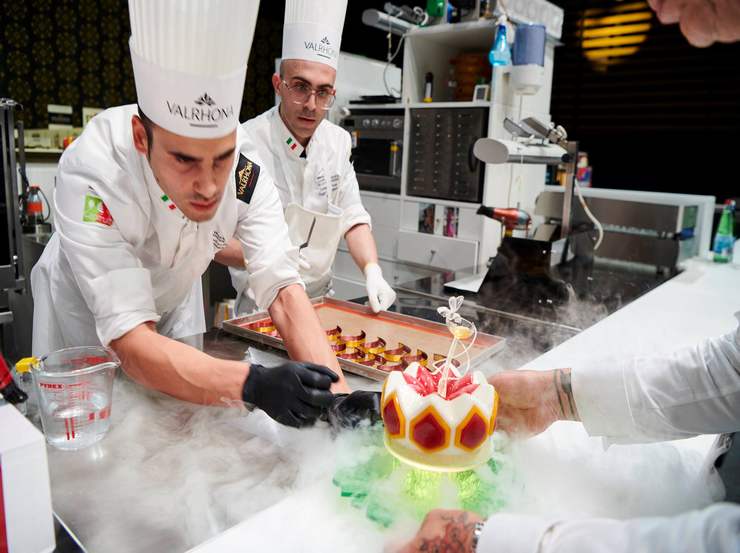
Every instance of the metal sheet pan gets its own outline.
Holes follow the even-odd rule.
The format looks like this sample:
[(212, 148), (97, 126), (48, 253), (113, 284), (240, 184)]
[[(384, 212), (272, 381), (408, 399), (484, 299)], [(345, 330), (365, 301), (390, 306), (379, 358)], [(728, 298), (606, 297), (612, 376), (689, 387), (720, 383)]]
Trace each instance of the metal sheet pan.
[[(324, 330), (340, 326), (344, 335), (358, 334), (363, 329), (366, 333), (366, 341), (372, 341), (379, 337), (386, 340), (388, 348), (394, 348), (399, 341), (410, 347), (413, 353), (420, 348), (431, 357), (434, 353), (445, 355), (453, 338), (444, 324), (429, 321), (407, 315), (390, 312), (373, 313), (369, 307), (328, 297), (320, 297), (312, 300)], [(280, 349), (286, 350), (282, 338), (262, 333), (247, 327), (261, 321), (266, 321), (270, 319), (268, 312), (260, 312), (248, 316), (235, 318), (223, 322), (223, 328), (226, 332)], [(471, 368), (475, 368), (505, 347), (505, 338), (479, 332), (476, 342), (471, 351)], [(343, 370), (382, 382), (387, 376), (388, 371), (358, 363), (348, 359), (338, 358)]]

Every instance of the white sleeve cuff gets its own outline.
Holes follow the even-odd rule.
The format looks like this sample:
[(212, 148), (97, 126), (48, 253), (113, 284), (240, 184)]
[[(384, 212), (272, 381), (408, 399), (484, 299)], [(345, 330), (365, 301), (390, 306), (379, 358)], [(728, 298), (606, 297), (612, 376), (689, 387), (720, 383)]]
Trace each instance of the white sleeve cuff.
[(571, 380), (574, 398), (580, 418), (588, 434), (592, 436), (603, 436), (619, 442), (619, 438), (634, 435), (634, 423), (632, 419), (628, 397), (624, 379), (625, 362), (611, 358), (587, 367), (573, 368), (571, 375)]
[(232, 267), (228, 268), (231, 278), (231, 282), (238, 295), (239, 294), (243, 293), (246, 289), (249, 282), (249, 272), (245, 269), (240, 269)]
[(476, 553), (537, 553), (542, 539), (545, 533), (555, 521), (533, 516), (502, 513), (491, 516), (486, 522), (478, 542)]
[(343, 221), (344, 228), (341, 235), (343, 235), (355, 226), (359, 224), (367, 224), (372, 229), (372, 222), (369, 214), (360, 203), (344, 208)]
[(96, 331), (99, 339), (102, 345), (108, 347), (111, 342), (120, 338), (138, 326), (149, 322), (158, 323), (162, 317), (154, 313), (138, 312), (132, 312), (113, 317), (107, 320), (96, 319)]
[[(261, 310), (268, 309), (281, 289), (293, 284), (300, 284), (306, 289), (298, 271), (298, 251), (296, 247), (291, 248), (279, 256), (272, 264), (249, 273), (248, 283), (254, 297), (254, 301)], [(249, 262), (247, 268), (248, 272), (250, 268)]]
[(114, 270), (92, 280), (88, 284), (90, 291), (85, 296), (90, 299), (91, 303), (90, 307), (95, 319), (97, 334), (102, 344), (107, 345), (113, 340), (119, 338), (141, 323), (150, 321), (157, 322), (160, 318), (156, 311), (149, 270), (142, 268), (126, 268)]

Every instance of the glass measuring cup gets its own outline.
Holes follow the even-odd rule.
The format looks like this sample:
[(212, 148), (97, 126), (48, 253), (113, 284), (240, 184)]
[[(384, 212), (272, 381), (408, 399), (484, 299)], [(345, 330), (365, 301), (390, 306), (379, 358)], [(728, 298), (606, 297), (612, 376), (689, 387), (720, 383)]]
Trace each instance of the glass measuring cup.
[(108, 348), (100, 346), (64, 348), (42, 357), (32, 372), (40, 410), (42, 424), (47, 442), (53, 446), (65, 450), (78, 450), (101, 440), (109, 429), (111, 409), (113, 380), (120, 362), (115, 353)]

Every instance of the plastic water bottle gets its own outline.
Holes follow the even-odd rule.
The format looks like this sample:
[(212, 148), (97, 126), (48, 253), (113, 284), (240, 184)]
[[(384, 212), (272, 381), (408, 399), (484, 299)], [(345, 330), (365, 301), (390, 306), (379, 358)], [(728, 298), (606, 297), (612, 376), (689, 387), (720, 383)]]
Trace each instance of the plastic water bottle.
[(445, 4), (444, 0), (427, 0), (427, 6), (426, 11), (430, 17), (442, 17), (445, 12)]
[(489, 54), (489, 61), (492, 66), (505, 66), (511, 64), (511, 55), (507, 40), (506, 31), (506, 16), (502, 16), (498, 19), (497, 26), (497, 30), (494, 42)]
[(718, 227), (714, 237), (713, 247), (714, 257), (714, 261), (720, 263), (727, 263), (732, 262), (735, 242), (734, 231), (734, 220), (735, 202), (732, 200), (726, 200)]

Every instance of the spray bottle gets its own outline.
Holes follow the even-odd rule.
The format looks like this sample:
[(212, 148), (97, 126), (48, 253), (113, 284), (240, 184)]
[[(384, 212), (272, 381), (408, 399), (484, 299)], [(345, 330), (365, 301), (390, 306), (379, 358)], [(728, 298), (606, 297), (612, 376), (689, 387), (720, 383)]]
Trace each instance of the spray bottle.
[(501, 15), (497, 22), (497, 29), (494, 42), (489, 53), (489, 62), (493, 67), (511, 65), (511, 56), (506, 33), (507, 19), (505, 15)]

